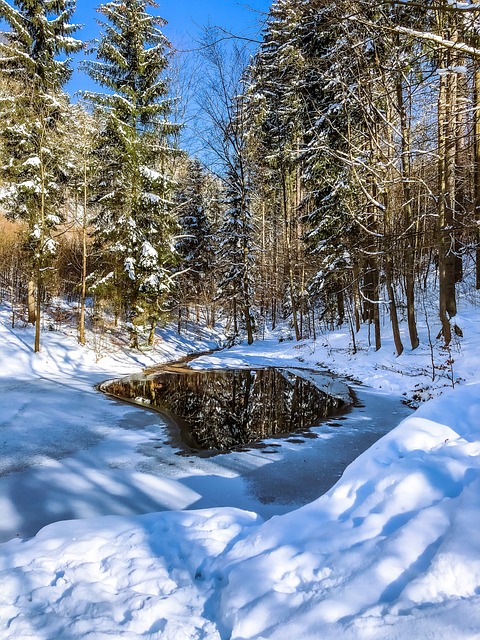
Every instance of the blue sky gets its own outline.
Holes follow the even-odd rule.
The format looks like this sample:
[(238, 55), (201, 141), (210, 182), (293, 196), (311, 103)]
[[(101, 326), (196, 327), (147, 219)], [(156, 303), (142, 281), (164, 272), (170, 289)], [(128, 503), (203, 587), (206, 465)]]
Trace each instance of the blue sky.
[[(221, 26), (237, 34), (254, 38), (258, 38), (261, 23), (271, 3), (271, 0), (163, 0), (157, 13), (169, 22), (163, 31), (177, 49), (190, 49), (195, 47), (195, 40), (204, 25), (208, 24)], [(77, 10), (73, 20), (84, 25), (75, 35), (85, 41), (94, 38), (98, 35), (98, 27), (95, 21), (98, 15), (94, 9), (102, 2), (99, 0), (77, 0)], [(67, 88), (71, 93), (84, 88), (90, 87), (90, 81), (82, 74), (76, 70)], [(72, 66), (76, 67), (76, 60)]]

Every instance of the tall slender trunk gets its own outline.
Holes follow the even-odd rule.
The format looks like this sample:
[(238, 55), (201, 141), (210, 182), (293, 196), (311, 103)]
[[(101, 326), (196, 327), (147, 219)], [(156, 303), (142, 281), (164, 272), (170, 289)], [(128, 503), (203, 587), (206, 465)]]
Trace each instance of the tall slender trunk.
[[(446, 72), (440, 75), (440, 81), (438, 101), (438, 248), (439, 278), (439, 313), (442, 326), (442, 333), (446, 346), (451, 342), (451, 332), (450, 319), (456, 315), (455, 281), (455, 260), (453, 248), (453, 236), (455, 185), (455, 117), (453, 111), (455, 106), (456, 76), (451, 72)], [(441, 69), (449, 69), (452, 63), (450, 52), (442, 50), (440, 63)], [(443, 21), (441, 26), (445, 28)], [(444, 16), (439, 17), (444, 20)]]
[(466, 75), (459, 70), (465, 68), (465, 61), (463, 57), (456, 53), (455, 66), (459, 71), (456, 76), (456, 82), (455, 127), (455, 172), (454, 235), (455, 283), (461, 282), (463, 278), (463, 269), (462, 246), (464, 241), (462, 232), (467, 204), (467, 193), (466, 189), (468, 153), (467, 144), (467, 124), (466, 120), (468, 99), (468, 85)]
[(343, 282), (341, 281), (336, 284), (337, 289), (336, 294), (337, 311), (338, 325), (339, 327), (343, 325), (345, 318), (345, 304), (343, 286)]
[(277, 322), (277, 306), (278, 284), (278, 263), (277, 223), (277, 218), (274, 214), (273, 219), (273, 227), (272, 231), (273, 235), (273, 250), (272, 261), (273, 281), (271, 303), (271, 311), (272, 319), (271, 317), (272, 331), (275, 330)]
[(267, 286), (268, 278), (266, 266), (266, 212), (265, 201), (262, 199), (261, 208), (261, 236), (260, 259), (261, 288), (260, 303), (260, 314), (263, 319), (266, 314), (265, 307), (266, 309), (266, 304)]
[(82, 265), (81, 288), (81, 301), (79, 321), (79, 343), (83, 345), (85, 344), (85, 318), (86, 296), (87, 266), (87, 230), (88, 218), (87, 214), (88, 198), (88, 169), (86, 159), (84, 157), (83, 186), (83, 205), (82, 228)]
[(396, 302), (392, 274), (392, 259), (390, 254), (387, 254), (385, 258), (385, 273), (386, 285), (389, 298), (389, 307), (390, 317), (394, 342), (396, 348), (397, 356), (401, 355), (404, 349), (401, 338), (400, 333)]
[(361, 318), (362, 314), (361, 307), (361, 299), (359, 287), (359, 267), (357, 261), (355, 261), (353, 267), (353, 300), (354, 308), (355, 330), (356, 334), (360, 331), (361, 325)]
[[(249, 345), (253, 343), (253, 326), (251, 312), (250, 270), (250, 250), (248, 237), (249, 235), (247, 212), (248, 206), (246, 190), (242, 195), (242, 204), (243, 218), (242, 222), (243, 226), (243, 261), (244, 265), (243, 286), (243, 309), (245, 324), (247, 335), (247, 341)], [(242, 185), (244, 185), (244, 181), (242, 178)]]
[(379, 297), (379, 274), (378, 270), (377, 265), (372, 263), (373, 273), (373, 291), (375, 304), (374, 302), (373, 307), (373, 316), (375, 331), (375, 349), (376, 351), (380, 350), (382, 345), (381, 340), (380, 310)]
[(412, 203), (412, 191), (410, 186), (411, 168), (410, 131), (404, 96), (402, 79), (398, 77), (396, 86), (397, 104), (400, 118), (401, 138), (401, 155), (400, 159), (404, 221), (406, 232), (405, 269), (405, 280), (407, 311), (407, 319), (411, 349), (417, 349), (419, 342), (415, 312), (414, 276), (415, 272), (415, 254)]
[(247, 341), (249, 345), (253, 343), (253, 328), (250, 305), (249, 275), (249, 265), (248, 248), (246, 245), (244, 248), (245, 274), (243, 284), (243, 306), (245, 325), (246, 330), (247, 334)]
[(40, 343), (41, 321), (41, 307), (43, 292), (43, 281), (41, 269), (37, 266), (36, 283), (36, 308), (35, 331), (34, 352), (37, 353), (40, 351)]
[[(34, 349), (35, 353), (40, 351), (41, 315), (41, 309), (42, 299), (44, 292), (43, 261), (43, 257), (45, 238), (46, 210), (45, 212), (46, 200), (45, 168), (43, 158), (43, 151), (41, 150), (39, 154), (40, 158), (40, 162), (39, 166), (40, 172), (41, 189), (40, 200), (40, 207), (38, 224), (39, 228), (38, 249), (38, 255), (36, 259), (37, 264), (36, 269), (36, 305), (35, 334)], [(43, 137), (39, 148), (42, 149), (43, 141)]]
[(296, 340), (299, 341), (301, 337), (298, 321), (298, 312), (296, 300), (296, 291), (293, 267), (291, 233), (291, 220), (289, 202), (287, 187), (287, 178), (284, 169), (282, 172), (282, 187), (283, 209), (284, 217), (285, 237), (286, 263), (288, 279), (290, 291), (290, 296), (292, 313), (292, 317)]
[(377, 352), (381, 347), (381, 334), (380, 323), (379, 300), (379, 276), (378, 267), (375, 259), (370, 255), (365, 263), (364, 274), (364, 294), (365, 298), (364, 307), (364, 321), (374, 325), (375, 349)]
[(234, 331), (234, 335), (238, 337), (238, 327), (237, 308), (237, 302), (235, 297), (234, 296), (233, 303), (233, 315)]
[[(369, 238), (371, 243), (367, 247), (367, 273), (368, 277), (369, 321), (374, 323), (375, 337), (375, 351), (380, 350), (381, 346), (380, 309), (379, 290), (379, 241), (377, 234), (379, 227), (376, 217), (376, 211), (372, 210), (368, 217), (367, 225), (372, 234)], [(375, 201), (382, 198), (382, 194), (379, 193), (379, 188), (374, 177), (368, 177), (369, 191)], [(375, 150), (371, 149), (375, 162), (378, 162)], [(386, 214), (384, 210), (383, 215), (383, 220), (386, 221)]]
[(252, 344), (254, 340), (253, 335), (253, 329), (251, 316), (250, 312), (250, 308), (247, 304), (244, 308), (244, 314), (247, 336), (247, 342), (250, 346)]
[[(480, 289), (480, 62), (476, 58), (474, 61), (475, 66), (474, 77), (474, 103), (473, 107), (474, 129), (474, 217), (476, 224), (476, 229), (475, 233), (476, 239), (476, 289)], [(475, 39), (480, 43), (480, 36)]]

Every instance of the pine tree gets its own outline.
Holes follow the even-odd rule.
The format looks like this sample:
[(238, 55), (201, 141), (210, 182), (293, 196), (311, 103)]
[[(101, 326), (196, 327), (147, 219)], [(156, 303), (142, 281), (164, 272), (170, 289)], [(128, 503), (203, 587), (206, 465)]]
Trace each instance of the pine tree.
[(161, 30), (165, 23), (163, 19), (148, 12), (148, 8), (156, 9), (158, 5), (152, 0), (127, 0), (102, 4), (97, 11), (107, 20), (101, 21), (102, 33), (96, 48), (96, 60), (85, 63), (88, 74), (109, 92), (85, 94), (103, 114), (103, 124), (97, 146), (98, 165), (101, 169), (97, 186), (97, 202), (100, 208), (96, 226), (96, 244), (114, 260), (115, 268), (111, 276), (125, 301), (132, 346), (139, 347), (139, 336), (147, 327), (149, 331), (148, 343), (153, 345), (155, 328), (173, 285), (171, 270), (175, 257), (173, 237), (177, 227), (171, 200), (173, 181), (170, 175), (171, 163), (176, 153), (170, 141), (180, 128), (168, 120), (172, 107), (168, 94), (168, 83), (164, 76), (169, 62), (169, 44)]
[(246, 97), (246, 107), (248, 114), (248, 138), (257, 159), (263, 167), (259, 174), (270, 183), (269, 219), (278, 218), (273, 224), (283, 229), (280, 242), (284, 267), (281, 286), (283, 297), (288, 292), (284, 307), (290, 313), (297, 340), (301, 338), (301, 291), (305, 265), (301, 258), (302, 249), (301, 245), (298, 208), (301, 200), (299, 152), (303, 146), (302, 136), (307, 124), (304, 119), (302, 52), (298, 42), (298, 31), (304, 10), (303, 3), (298, 0), (277, 0), (271, 6), (262, 44), (249, 69), (248, 91)]
[(36, 322), (35, 351), (40, 350), (41, 305), (46, 275), (51, 267), (56, 244), (55, 231), (61, 221), (60, 211), (66, 195), (64, 187), (68, 179), (69, 168), (64, 161), (65, 115), (68, 109), (68, 100), (61, 90), (71, 74), (68, 60), (58, 60), (57, 56), (78, 51), (83, 45), (71, 36), (78, 27), (70, 22), (75, 9), (75, 2), (67, 0), (15, 0), (12, 4), (0, 0), (0, 16), (11, 29), (0, 34), (0, 70), (7, 76), (14, 79), (16, 89), (13, 95), (1, 97), (0, 105), (3, 172), (8, 188), (4, 191), (2, 201), (9, 215), (27, 220), (29, 230), (27, 246), (36, 293), (36, 307), (29, 319)]
[(213, 231), (208, 209), (207, 182), (207, 176), (199, 160), (188, 161), (186, 177), (178, 194), (177, 206), (179, 225), (179, 239), (176, 246), (179, 256), (182, 273), (178, 285), (181, 303), (188, 308), (189, 303), (199, 306), (199, 302), (210, 303), (213, 297), (212, 292), (214, 256)]
[(248, 185), (245, 181), (240, 164), (236, 163), (229, 171), (226, 177), (225, 211), (223, 217), (223, 222), (219, 231), (220, 270), (221, 274), (218, 290), (218, 297), (225, 305), (230, 307), (233, 319), (235, 337), (239, 332), (239, 318), (242, 317), (247, 334), (248, 345), (253, 343), (253, 327), (252, 308), (254, 281), (254, 275), (253, 219), (250, 207)]

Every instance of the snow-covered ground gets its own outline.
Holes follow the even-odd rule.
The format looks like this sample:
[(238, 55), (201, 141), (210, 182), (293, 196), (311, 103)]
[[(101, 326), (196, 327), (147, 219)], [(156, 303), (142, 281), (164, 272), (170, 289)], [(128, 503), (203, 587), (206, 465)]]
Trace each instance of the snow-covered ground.
[[(427, 337), (427, 326), (421, 326), (422, 347), (395, 359), (390, 339), (378, 354), (369, 346), (366, 331), (357, 337), (358, 354), (351, 353), (348, 331), (332, 332), (299, 344), (270, 337), (247, 348), (243, 345), (194, 360), (193, 367), (261, 366), (266, 364), (313, 367), (320, 364), (368, 384), (372, 389), (357, 387), (368, 412), (357, 414), (357, 430), (376, 413), (378, 421), (397, 420), (406, 414), (398, 399), (434, 397), (356, 459), (330, 491), (297, 510), (294, 501), (270, 510), (242, 480), (240, 465), (268, 469), (275, 463), (295, 478), (299, 450), (268, 457), (247, 453), (224, 463), (211, 459), (193, 463), (188, 457), (151, 455), (165, 443), (165, 430), (156, 414), (109, 400), (91, 386), (109, 377), (130, 373), (142, 366), (179, 357), (192, 347), (192, 341), (168, 333), (149, 356), (135, 356), (119, 346), (79, 348), (73, 337), (60, 332), (45, 332), (43, 353), (33, 355), (31, 330), (9, 330), (7, 308), (0, 308), (0, 523), (5, 541), (0, 547), (0, 639), (54, 640), (123, 638), (237, 640), (269, 638), (333, 639), (480, 639), (480, 328), (476, 306), (464, 305), (460, 318), (466, 336), (446, 353)], [(194, 341), (198, 351), (212, 346), (206, 335)], [(31, 539), (21, 537), (38, 531), (46, 512), (50, 523)], [(193, 510), (208, 505), (207, 496), (219, 506)], [(398, 410), (398, 418), (385, 415)]]

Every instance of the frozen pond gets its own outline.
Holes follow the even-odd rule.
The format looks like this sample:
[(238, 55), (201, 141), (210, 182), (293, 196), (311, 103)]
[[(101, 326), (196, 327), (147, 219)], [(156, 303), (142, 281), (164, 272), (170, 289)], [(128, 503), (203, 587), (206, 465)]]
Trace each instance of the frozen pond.
[[(351, 461), (411, 413), (398, 396), (349, 384), (356, 400), (350, 409), (336, 405), (337, 414), (321, 419), (315, 426), (299, 425), (289, 436), (260, 434), (256, 442), (235, 446), (232, 450), (199, 451), (182, 443), (175, 428), (156, 411), (119, 401), (94, 390), (92, 376), (84, 377), (44, 377), (34, 380), (0, 381), (4, 401), (0, 448), (0, 541), (31, 536), (45, 525), (60, 520), (111, 515), (133, 515), (157, 511), (231, 506), (253, 511), (266, 518), (288, 512), (317, 498), (334, 484)], [(324, 373), (298, 369), (292, 364), (283, 367), (281, 375), (294, 383), (286, 395), (298, 405), (307, 381), (327, 395), (345, 403), (351, 402), (351, 392), (342, 382)], [(271, 411), (267, 401), (263, 400), (257, 412)], [(269, 366), (258, 362), (247, 371), (256, 371)], [(304, 379), (295, 392), (295, 376)], [(248, 377), (240, 385), (244, 391)]]
[(325, 375), (320, 378), (320, 384), (308, 379), (309, 373), (296, 370), (280, 368), (205, 370), (176, 369), (172, 367), (162, 372), (148, 375), (137, 375), (107, 382), (99, 386), (101, 390), (112, 396), (155, 408), (173, 422), (173, 437), (178, 436), (186, 451), (223, 452), (261, 441), (266, 438), (298, 432), (320, 424), (327, 418), (335, 416), (345, 411), (352, 403), (348, 388), (338, 383), (333, 384), (333, 379)]

